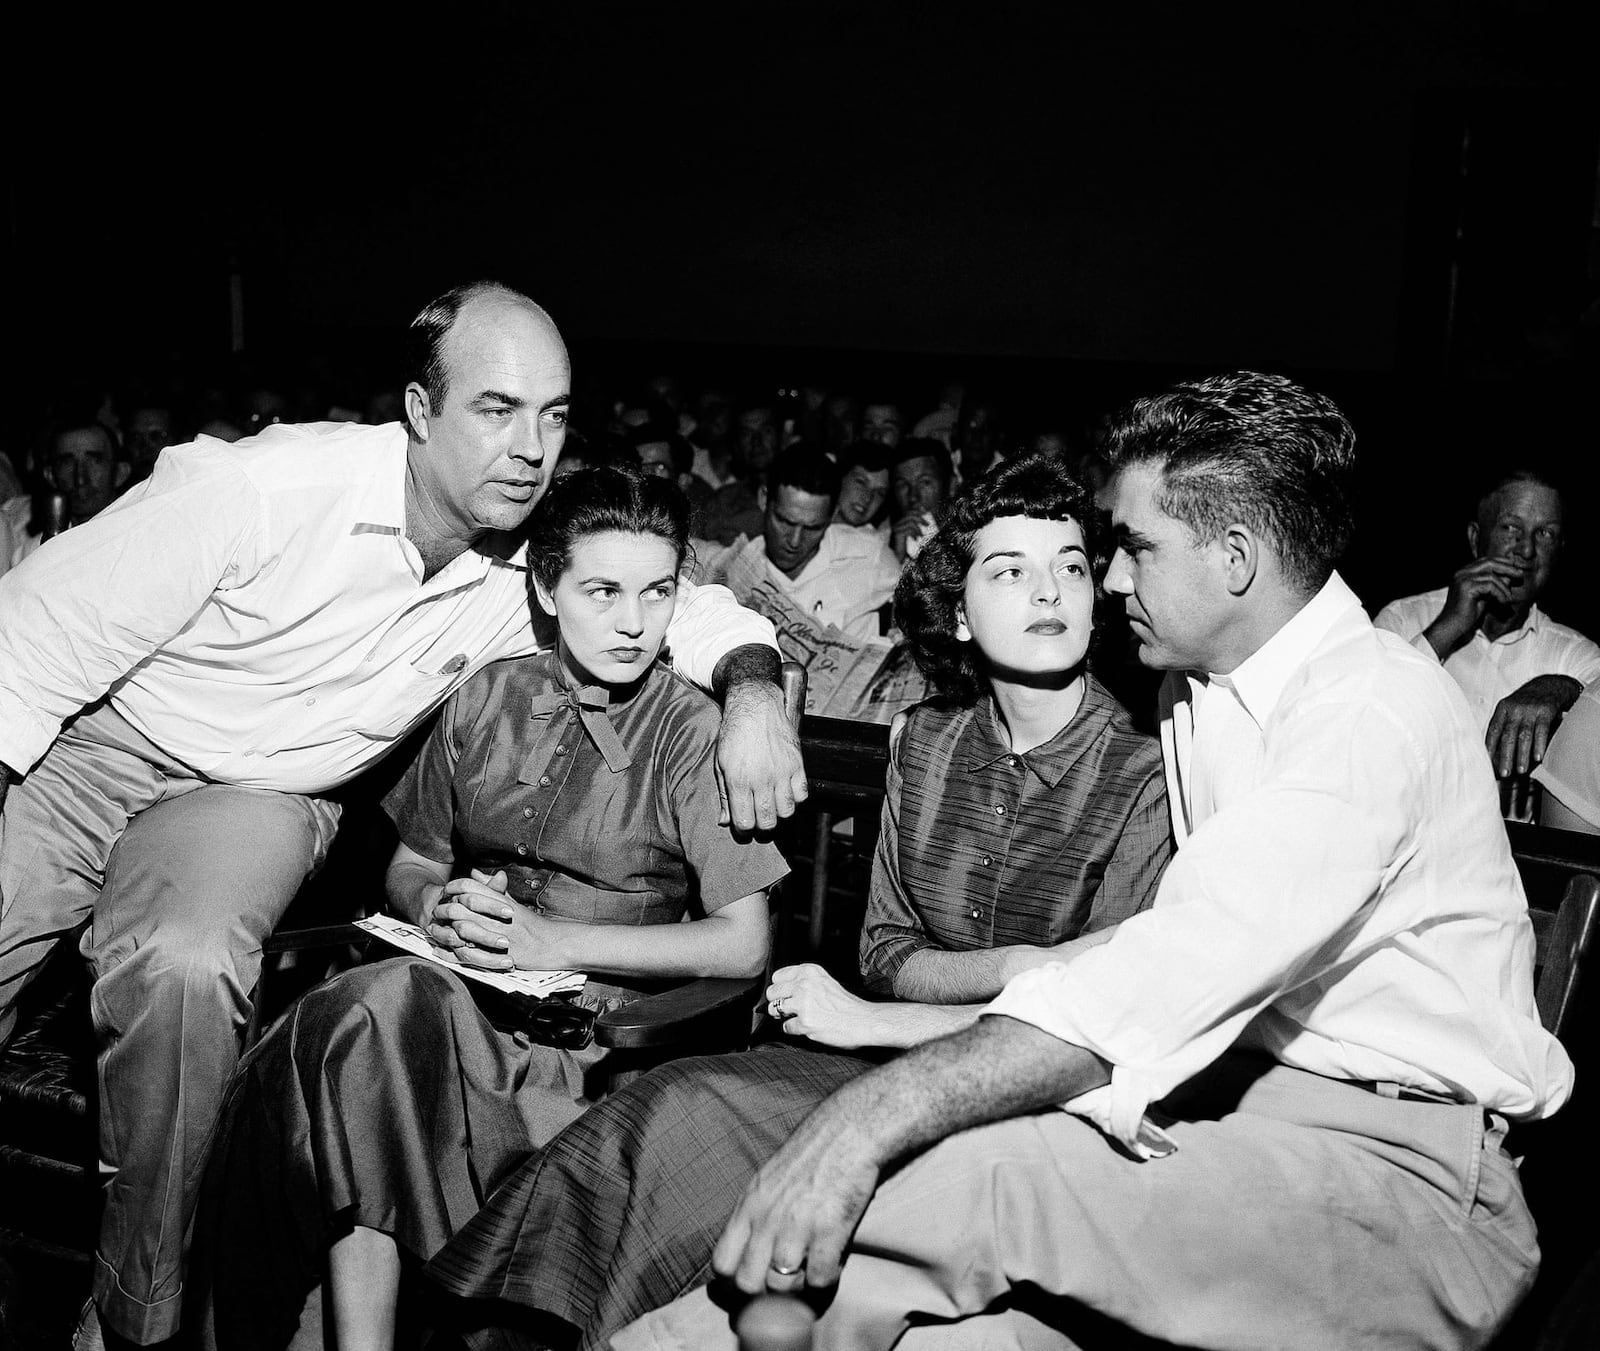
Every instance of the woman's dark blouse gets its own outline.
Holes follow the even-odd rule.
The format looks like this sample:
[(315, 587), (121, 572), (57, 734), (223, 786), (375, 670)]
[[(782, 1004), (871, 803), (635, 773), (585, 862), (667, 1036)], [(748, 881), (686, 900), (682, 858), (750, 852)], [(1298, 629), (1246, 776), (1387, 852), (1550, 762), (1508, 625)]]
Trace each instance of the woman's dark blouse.
[(916, 950), (971, 951), (1013, 944), (1048, 946), (1115, 924), (1150, 905), (1173, 848), (1160, 750), (1157, 741), (1135, 730), (1123, 707), (1090, 675), (1079, 711), (1052, 741), (1021, 755), (1011, 752), (991, 697), (965, 708), (932, 701), (914, 707), (891, 752), (881, 830), (861, 941), (861, 972), (869, 989), (890, 995), (899, 970)]
[(769, 843), (737, 839), (717, 821), (719, 806), (713, 764), (720, 717), (714, 702), (663, 667), (655, 666), (621, 697), (599, 686), (568, 689), (554, 653), (491, 664), (452, 696), (422, 751), (384, 802), (404, 844), (425, 857), (452, 864), (454, 871), (506, 869), (511, 897), (556, 917), (601, 924), (651, 924), (680, 920), (693, 895), (706, 915), (773, 884), (789, 871), (780, 852)]

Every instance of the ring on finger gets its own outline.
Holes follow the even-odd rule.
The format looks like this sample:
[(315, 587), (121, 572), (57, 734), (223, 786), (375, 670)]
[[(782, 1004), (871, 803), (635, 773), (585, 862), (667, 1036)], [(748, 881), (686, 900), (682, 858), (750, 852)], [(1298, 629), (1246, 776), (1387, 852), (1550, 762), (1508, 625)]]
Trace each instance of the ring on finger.
[(774, 1261), (769, 1264), (770, 1268), (775, 1274), (786, 1277), (791, 1277), (800, 1273), (804, 1267), (804, 1262), (791, 1266)]

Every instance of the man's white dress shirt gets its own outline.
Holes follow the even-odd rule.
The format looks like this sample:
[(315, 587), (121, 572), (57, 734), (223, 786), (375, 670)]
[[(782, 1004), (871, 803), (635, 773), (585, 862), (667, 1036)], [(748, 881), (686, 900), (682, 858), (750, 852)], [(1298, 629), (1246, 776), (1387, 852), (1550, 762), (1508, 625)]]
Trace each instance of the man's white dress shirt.
[(1563, 1048), (1538, 1022), (1532, 984), (1533, 934), (1480, 735), (1459, 691), (1434, 662), (1371, 624), (1356, 597), (1336, 574), (1280, 631), (1226, 678), (1171, 673), (1164, 687), (1161, 734), (1178, 849), (1150, 910), (1125, 921), (1105, 945), (1015, 978), (984, 1012), (1015, 1017), (1094, 1052), (1112, 1064), (1112, 1081), (1068, 1105), (1133, 1145), (1146, 1107), (1234, 1046), (1266, 1050), (1283, 1063), (1329, 1077), (1392, 1083), (1526, 1119), (1549, 1115), (1570, 1093), (1573, 1069)]
[[(1537, 676), (1550, 674), (1570, 676), (1585, 686), (1600, 678), (1600, 646), (1574, 629), (1551, 620), (1534, 605), (1522, 627), (1491, 641), (1479, 629), (1442, 663), (1461, 688), (1478, 724), (1481, 737), (1485, 732), (1500, 701)], [(1438, 656), (1422, 632), (1443, 612), (1448, 589), (1444, 588), (1390, 602), (1373, 619), (1376, 626), (1399, 635), (1435, 662)]]
[[(278, 426), (232, 445), (207, 438), (163, 451), (152, 476), (88, 522), (59, 536), (0, 579), (0, 760), (24, 773), (45, 754), (65, 719), (105, 694), (132, 726), (201, 775), (242, 786), (301, 792), (325, 791), (369, 766), (459, 686), (490, 661), (535, 651), (522, 551), (505, 561), (470, 549), (425, 582), (421, 557), (405, 536), (406, 433), (401, 425), (340, 424)], [(769, 622), (738, 607), (724, 589), (683, 585), (669, 637), (678, 671), (705, 687), (720, 656), (747, 642), (775, 646)]]

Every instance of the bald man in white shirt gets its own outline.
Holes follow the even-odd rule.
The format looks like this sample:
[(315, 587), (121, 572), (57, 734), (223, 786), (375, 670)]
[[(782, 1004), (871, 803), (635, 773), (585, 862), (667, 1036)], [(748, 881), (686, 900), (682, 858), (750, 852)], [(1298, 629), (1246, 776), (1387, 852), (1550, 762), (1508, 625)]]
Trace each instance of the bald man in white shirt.
[[(1374, 626), (1332, 567), (1351, 530), (1345, 492), (1354, 435), (1333, 403), (1279, 378), (1244, 372), (1185, 384), (1128, 408), (1114, 424), (1116, 552), (1105, 585), (1123, 598), (1146, 665), (1167, 670), (1161, 733), (1178, 848), (1150, 911), (1125, 921), (1105, 945), (1015, 978), (972, 1029), (914, 1050), (842, 1088), (810, 1117), (752, 1183), (717, 1247), (713, 1266), (745, 1293), (838, 1285), (817, 1326), (816, 1348), (1072, 1347), (1074, 1330), (1113, 1324), (1187, 1347), (1483, 1346), (1532, 1282), (1539, 1255), (1514, 1165), (1502, 1147), (1507, 1121), (1547, 1117), (1569, 1096), (1573, 1067), (1534, 1009), (1532, 933), (1487, 760), (1465, 700), (1438, 665)], [(613, 1340), (619, 1350), (732, 1346), (726, 1315), (700, 1290), (637, 1322)]]
[[(0, 1039), (9, 1038), (17, 997), (60, 937), (78, 932), (95, 984), (91, 1007), (100, 1049), (100, 1141), (109, 1180), (93, 1283), (101, 1328), (138, 1345), (162, 1341), (178, 1330), (187, 1231), (217, 1103), (236, 1060), (266, 937), (333, 839), (339, 808), (325, 795), (382, 757), (448, 695), (489, 662), (535, 650), (519, 531), (548, 484), (564, 439), (570, 380), (567, 351), (549, 315), (524, 296), (492, 282), (449, 291), (414, 320), (405, 424), (278, 426), (232, 446), (206, 439), (164, 451), (151, 478), (90, 521), (50, 542), (0, 580)], [(680, 672), (727, 697), (720, 757), (735, 825), (769, 828), (805, 794), (798, 749), (783, 717), (771, 627), (718, 588), (684, 588), (669, 635)]]

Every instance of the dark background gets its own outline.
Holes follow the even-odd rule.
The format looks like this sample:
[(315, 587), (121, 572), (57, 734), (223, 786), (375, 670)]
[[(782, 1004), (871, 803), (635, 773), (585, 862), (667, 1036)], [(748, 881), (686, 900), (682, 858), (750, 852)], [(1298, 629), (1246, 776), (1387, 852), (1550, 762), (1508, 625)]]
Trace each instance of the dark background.
[[(1176, 375), (1244, 365), (1288, 372), (1339, 397), (1364, 437), (1363, 527), (1348, 570), (1370, 603), (1445, 580), (1459, 558), (1469, 484), (1492, 462), (1550, 458), (1580, 478), (1595, 451), (1596, 93), (1586, 8), (1544, 2), (1081, 6), (998, 2), (981, 4), (505, 5), (407, 12), (244, 6), (174, 18), (53, 12), (14, 32), (8, 63), (7, 259), (12, 373), (24, 398), (66, 377), (117, 378), (235, 360), (230, 293), (238, 288), (245, 359), (314, 374), (336, 402), (395, 378), (395, 333), (424, 300), (457, 280), (493, 274), (546, 303), (574, 345), (577, 380), (660, 371), (763, 388), (806, 380), (898, 395), (915, 417), (952, 375), (998, 388), (1020, 415), (1061, 411), (1075, 425)], [(1575, 521), (1557, 614), (1588, 619), (1589, 544)]]

